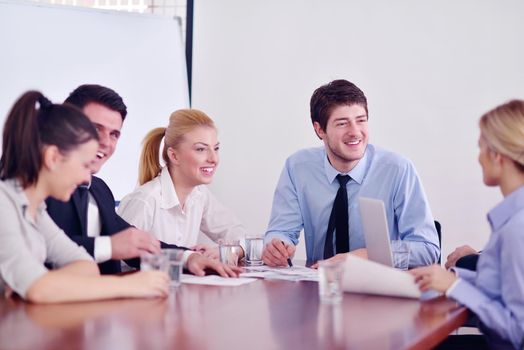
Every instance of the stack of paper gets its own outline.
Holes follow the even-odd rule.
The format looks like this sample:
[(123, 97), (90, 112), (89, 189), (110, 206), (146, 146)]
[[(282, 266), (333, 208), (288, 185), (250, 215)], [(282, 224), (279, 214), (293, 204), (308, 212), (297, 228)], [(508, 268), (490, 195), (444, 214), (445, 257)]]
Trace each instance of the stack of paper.
[(256, 281), (256, 279), (252, 278), (226, 278), (215, 275), (209, 275), (200, 277), (198, 276), (187, 274), (182, 274), (181, 278), (181, 282), (187, 284), (215, 285), (216, 286), (237, 286), (249, 283)]
[(274, 268), (270, 267), (263, 265), (265, 266), (259, 266), (245, 267), (245, 271), (239, 275), (242, 277), (251, 277), (269, 279), (276, 279), (292, 281), (313, 281), (318, 282), (318, 271), (314, 269), (299, 266), (287, 267)]
[(344, 291), (362, 293), (413, 298), (421, 298), (421, 293), (413, 276), (407, 272), (390, 267), (349, 254), (345, 263), (342, 287)]

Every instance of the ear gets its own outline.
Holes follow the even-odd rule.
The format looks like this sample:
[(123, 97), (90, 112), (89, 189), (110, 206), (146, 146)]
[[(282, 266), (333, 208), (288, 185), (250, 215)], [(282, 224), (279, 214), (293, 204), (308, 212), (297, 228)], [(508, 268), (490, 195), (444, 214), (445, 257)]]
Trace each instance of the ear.
[(171, 147), (168, 147), (167, 152), (169, 162), (175, 165), (179, 165), (180, 163), (180, 158), (178, 153), (177, 150)]
[(322, 141), (324, 138), (326, 133), (325, 132), (322, 128), (320, 124), (318, 122), (314, 122), (313, 125), (316, 134)]
[(492, 150), (491, 149), (489, 153), (490, 159), (495, 165), (501, 166), (504, 161), (506, 157), (503, 155), (495, 151)]
[(497, 153), (499, 159), (493, 161), (497, 161), (497, 164), (502, 168), (506, 167), (507, 168), (517, 168), (516, 162), (511, 158), (505, 155), (502, 155)]
[(53, 145), (48, 145), (50, 146), (45, 146), (43, 150), (43, 167), (51, 171), (54, 171), (58, 166), (63, 157), (63, 156), (60, 152), (57, 146)]

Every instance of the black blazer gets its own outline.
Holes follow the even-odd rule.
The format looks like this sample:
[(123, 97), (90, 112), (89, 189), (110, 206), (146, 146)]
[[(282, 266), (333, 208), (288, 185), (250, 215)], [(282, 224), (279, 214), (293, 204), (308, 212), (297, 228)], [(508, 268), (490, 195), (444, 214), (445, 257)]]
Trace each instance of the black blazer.
[[(86, 191), (78, 188), (72, 195), (70, 200), (66, 203), (49, 197), (46, 201), (47, 209), (48, 213), (58, 226), (75, 242), (85, 248), (90, 255), (94, 257), (94, 245), (95, 237), (87, 237), (87, 207), (82, 209), (81, 196), (79, 191)], [(89, 190), (96, 202), (99, 210), (101, 223), (101, 229), (100, 236), (110, 236), (132, 226), (119, 216), (115, 210), (115, 202), (113, 194), (105, 182), (98, 177), (92, 176), (91, 184)], [(121, 272), (121, 260), (110, 260), (98, 265), (102, 274), (115, 274)], [(139, 268), (140, 262), (139, 258), (125, 260), (132, 267)], [(186, 248), (161, 242), (161, 248), (171, 248), (188, 249)]]
[[(95, 237), (87, 237), (87, 208), (82, 209), (80, 194), (81, 189), (77, 189), (72, 195), (70, 201), (65, 203), (49, 197), (46, 201), (48, 213), (55, 222), (73, 241), (82, 246), (94, 257), (94, 245)], [(101, 236), (109, 236), (132, 226), (121, 218), (115, 211), (115, 202), (113, 194), (105, 182), (99, 178), (93, 176), (89, 190), (96, 202), (99, 210), (101, 223)], [(102, 274), (112, 274), (121, 272), (121, 262), (118, 260), (110, 260), (98, 265)], [(139, 263), (138, 259), (131, 259), (128, 263), (136, 268)]]

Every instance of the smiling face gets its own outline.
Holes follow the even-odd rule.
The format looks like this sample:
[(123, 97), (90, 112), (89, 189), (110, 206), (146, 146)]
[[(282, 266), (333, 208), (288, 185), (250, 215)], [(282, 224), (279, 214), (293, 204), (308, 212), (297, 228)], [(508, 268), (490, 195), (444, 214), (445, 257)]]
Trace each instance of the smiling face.
[(355, 167), (358, 162), (363, 156), (368, 143), (368, 119), (366, 111), (360, 104), (354, 104), (350, 105), (340, 105), (334, 108), (330, 114), (324, 131), (318, 122), (313, 123), (315, 130), (324, 143), (328, 158), (332, 166), (339, 171), (344, 173), (348, 172)]
[(66, 202), (69, 200), (71, 195), (79, 185), (90, 181), (92, 165), (95, 160), (97, 152), (99, 148), (98, 141), (91, 140), (82, 144), (65, 154), (60, 153), (56, 147), (49, 152), (54, 152), (53, 160), (51, 161), (49, 181), (49, 195), (59, 200)]
[(99, 148), (95, 160), (92, 165), (92, 173), (94, 174), (98, 172), (106, 161), (112, 156), (116, 148), (117, 143), (120, 137), (121, 130), (123, 123), (123, 119), (119, 112), (108, 108), (103, 105), (96, 103), (88, 103), (83, 109), (83, 111), (93, 124), (97, 130), (99, 138)]
[(182, 142), (179, 143), (176, 148), (169, 148), (168, 153), (170, 164), (170, 170), (174, 172), (174, 180), (176, 186), (180, 185), (190, 187), (211, 183), (214, 174), (219, 162), (219, 143), (217, 139), (217, 132), (215, 128), (207, 126), (200, 126), (184, 134)]

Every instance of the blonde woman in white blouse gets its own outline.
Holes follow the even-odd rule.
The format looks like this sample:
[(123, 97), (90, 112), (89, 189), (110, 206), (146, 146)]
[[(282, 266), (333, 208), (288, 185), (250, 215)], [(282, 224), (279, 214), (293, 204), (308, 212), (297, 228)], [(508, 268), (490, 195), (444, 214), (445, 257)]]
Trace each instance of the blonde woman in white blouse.
[[(218, 202), (206, 186), (211, 182), (219, 162), (219, 143), (217, 139), (217, 131), (213, 121), (203, 112), (193, 109), (182, 109), (171, 114), (168, 128), (154, 128), (145, 137), (140, 161), (139, 180), (140, 186), (121, 201), (118, 212), (124, 219), (139, 228), (151, 232), (161, 241), (202, 251), (208, 257), (218, 257), (218, 247), (209, 245), (197, 244), (201, 232), (214, 241), (240, 239), (244, 233), (244, 228), (231, 212)], [(162, 155), (165, 166), (159, 164), (161, 140), (164, 140)]]

